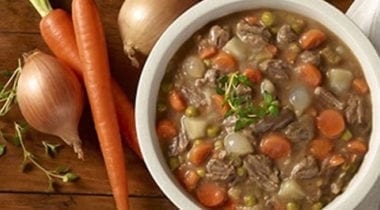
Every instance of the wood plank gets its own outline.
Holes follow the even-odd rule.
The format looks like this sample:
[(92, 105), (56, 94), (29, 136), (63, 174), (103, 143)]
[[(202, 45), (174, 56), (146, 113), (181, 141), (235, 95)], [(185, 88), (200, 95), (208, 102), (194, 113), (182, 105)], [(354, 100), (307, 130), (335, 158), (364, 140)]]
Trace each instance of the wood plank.
[[(114, 202), (111, 196), (94, 195), (90, 196), (86, 195), (65, 195), (43, 194), (30, 194), (20, 193), (16, 194), (10, 193), (0, 193), (0, 203), (1, 209), (24, 210), (42, 210), (40, 209), (49, 210), (88, 210), (94, 209), (105, 210), (114, 210), (115, 208)], [(130, 209), (147, 210), (172, 210), (176, 209), (174, 205), (165, 199), (163, 198), (140, 198), (130, 197)]]

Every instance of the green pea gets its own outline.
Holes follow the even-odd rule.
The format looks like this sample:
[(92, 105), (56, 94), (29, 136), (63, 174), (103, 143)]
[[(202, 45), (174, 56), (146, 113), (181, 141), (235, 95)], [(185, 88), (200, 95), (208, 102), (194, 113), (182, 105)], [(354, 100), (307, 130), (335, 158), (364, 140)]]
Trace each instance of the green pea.
[(191, 105), (187, 107), (185, 111), (185, 115), (188, 117), (195, 117), (199, 115), (199, 111), (198, 110), (195, 106)]
[(323, 206), (324, 205), (320, 202), (316, 202), (318, 203), (313, 204), (311, 208), (311, 210), (321, 210)]
[(304, 20), (300, 19), (294, 19), (292, 23), (291, 22), (291, 27), (294, 32), (298, 33), (298, 34), (302, 32), (305, 26), (305, 24)]
[(162, 83), (161, 86), (161, 91), (165, 93), (169, 93), (173, 88), (173, 83), (169, 82), (164, 82), (166, 83)]
[(212, 138), (217, 136), (220, 132), (220, 127), (216, 125), (209, 125), (207, 128), (206, 132), (208, 137), (211, 137)]
[(176, 157), (171, 157), (169, 160), (169, 165), (171, 170), (174, 170), (179, 167), (180, 163), (179, 159)]
[(286, 210), (299, 210), (300, 208), (300, 207), (297, 203), (293, 202), (288, 202), (286, 206)]
[(341, 138), (342, 140), (346, 141), (350, 140), (353, 136), (351, 132), (349, 132), (351, 131), (347, 129), (342, 135)]
[(275, 21), (275, 17), (273, 13), (268, 11), (266, 11), (262, 13), (261, 17), (261, 21), (264, 26), (269, 27), (273, 25)]
[(255, 197), (252, 195), (247, 195), (243, 197), (244, 205), (250, 207), (254, 206), (257, 202)]
[(201, 139), (197, 139), (193, 141), (193, 146), (199, 145), (202, 141)]
[(206, 172), (204, 168), (200, 168), (196, 170), (197, 175), (200, 177), (204, 177), (206, 174)]

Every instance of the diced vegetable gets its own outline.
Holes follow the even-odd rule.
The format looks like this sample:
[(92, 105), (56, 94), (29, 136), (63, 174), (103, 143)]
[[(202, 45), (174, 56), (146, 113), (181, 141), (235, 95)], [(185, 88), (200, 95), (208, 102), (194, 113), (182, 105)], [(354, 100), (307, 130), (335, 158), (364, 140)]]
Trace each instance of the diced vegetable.
[(217, 136), (220, 132), (220, 130), (221, 130), (219, 126), (213, 124), (208, 126), (206, 131), (207, 135), (207, 136), (212, 138)]
[(218, 51), (216, 47), (212, 46), (209, 47), (201, 48), (198, 52), (199, 57), (202, 59), (208, 59), (212, 57), (217, 54)]
[(169, 165), (171, 170), (174, 170), (178, 168), (180, 164), (180, 162), (178, 158), (179, 157), (170, 157), (169, 161)]
[(227, 152), (232, 153), (238, 155), (245, 155), (253, 152), (253, 148), (251, 144), (247, 138), (239, 133), (231, 133), (226, 136), (224, 140), (224, 146)]
[(223, 50), (229, 53), (234, 56), (237, 60), (241, 61), (245, 61), (250, 53), (250, 49), (249, 49), (248, 45), (243, 42), (237, 37), (234, 37), (230, 40), (229, 40), (223, 48)]
[(357, 138), (347, 143), (347, 150), (350, 152), (358, 154), (363, 155), (365, 154), (367, 150), (367, 146), (363, 139), (361, 138)]
[(351, 131), (347, 129), (346, 129), (343, 134), (342, 133), (341, 139), (345, 141), (351, 140), (352, 136), (353, 138)]
[(199, 115), (199, 111), (198, 110), (195, 106), (191, 105), (187, 107), (185, 111), (185, 115), (188, 117), (197, 117)]
[(186, 117), (184, 118), (183, 119), (183, 125), (185, 129), (185, 131), (189, 139), (193, 139), (192, 140), (205, 137), (206, 135), (207, 122), (204, 118), (196, 117), (188, 118), (190, 117)]
[(298, 56), (301, 53), (302, 49), (297, 45), (299, 44), (294, 43), (290, 43), (289, 45), (284, 52), (285, 57), (286, 61), (288, 61), (290, 63), (294, 63), (296, 60)]
[(205, 72), (206, 68), (204, 62), (197, 56), (193, 55), (188, 57), (183, 61), (182, 67), (184, 70), (184, 72), (187, 72), (189, 76), (193, 77), (194, 78), (202, 78)]
[(266, 11), (262, 13), (261, 18), (261, 22), (264, 26), (269, 27), (273, 25), (275, 21), (275, 15), (273, 13), (269, 11)]
[(330, 166), (335, 167), (343, 164), (344, 162), (345, 164), (345, 161), (344, 157), (340, 154), (334, 154), (330, 157), (329, 164)]
[(353, 78), (353, 74), (349, 71), (344, 69), (331, 69), (331, 70), (327, 72), (327, 74), (329, 85), (332, 91), (337, 94), (340, 94), (345, 92), (348, 91), (351, 86)]
[(261, 71), (260, 71), (256, 69), (250, 68), (246, 68), (243, 73), (244, 75), (248, 77), (248, 78), (253, 84), (257, 84), (261, 82), (263, 77)]
[(346, 127), (344, 119), (341, 113), (338, 112), (332, 109), (328, 109), (323, 111), (317, 116), (317, 126), (320, 132), (325, 136), (329, 138), (335, 138), (342, 134)]
[(200, 144), (194, 145), (193, 146), (188, 155), (188, 158), (191, 163), (197, 166), (201, 165), (210, 155), (212, 151), (213, 147), (213, 145), (209, 143), (205, 142), (201, 142)]
[(197, 173), (194, 170), (181, 168), (177, 170), (177, 176), (180, 181), (188, 190), (192, 190), (196, 188), (198, 183), (200, 179), (200, 178)]
[(223, 117), (228, 112), (230, 108), (225, 100), (223, 96), (217, 94), (213, 94), (211, 97), (214, 105), (218, 113), (220, 113)]
[(237, 67), (237, 63), (235, 59), (232, 55), (228, 53), (223, 51), (219, 51), (219, 52), (216, 56), (212, 58), (212, 66), (216, 69), (226, 73), (236, 71), (238, 66)]
[(302, 48), (306, 50), (315, 48), (321, 45), (326, 39), (327, 38), (325, 33), (322, 31), (318, 29), (311, 29), (302, 34), (299, 40), (299, 42)]
[(261, 94), (268, 93), (272, 95), (276, 92), (276, 89), (274, 85), (270, 80), (266, 79), (265, 79), (261, 82), (260, 86), (260, 90)]
[(294, 87), (290, 90), (289, 97), (289, 101), (290, 103), (293, 107), (294, 111), (297, 116), (301, 116), (304, 112), (310, 105), (312, 101), (312, 100), (311, 96), (306, 87), (302, 86), (303, 85), (299, 85)]
[(323, 138), (319, 138), (311, 141), (309, 146), (309, 150), (312, 155), (319, 160), (321, 160), (325, 159), (332, 150), (333, 148), (332, 142), (328, 139)]
[(298, 204), (294, 202), (288, 202), (286, 205), (286, 210), (299, 210), (300, 208), (299, 204)]
[(307, 84), (313, 87), (314, 87), (318, 86), (321, 82), (322, 78), (322, 76), (319, 69), (314, 65), (310, 63), (304, 63), (299, 66), (298, 65), (299, 75), (300, 79), (304, 81)]
[(196, 174), (197, 173), (199, 177), (204, 177), (206, 174), (206, 172), (204, 168), (200, 168), (196, 170)]
[(300, 34), (304, 29), (306, 24), (304, 20), (299, 18), (294, 18), (291, 23), (290, 25), (291, 25), (292, 30), (298, 34)]
[(279, 196), (285, 199), (292, 200), (300, 200), (304, 198), (305, 197), (305, 193), (304, 192), (295, 179), (288, 179), (283, 181), (280, 187), (280, 189), (278, 193)]
[(176, 136), (177, 134), (177, 130), (175, 124), (171, 121), (167, 119), (163, 119), (158, 122), (156, 130), (157, 130), (157, 134), (160, 139), (170, 139)]
[(196, 190), (196, 195), (200, 203), (201, 203), (207, 207), (216, 207), (221, 205), (227, 201), (227, 190), (223, 187), (214, 182), (209, 181), (205, 181), (201, 183), (200, 184)]
[(182, 112), (185, 111), (186, 107), (186, 103), (182, 95), (179, 91), (175, 90), (171, 90), (169, 94), (169, 104), (171, 105), (172, 109), (178, 112)]
[(364, 94), (368, 93), (369, 89), (369, 88), (365, 80), (363, 79), (365, 78), (355, 78), (352, 83), (354, 90), (360, 94), (364, 95)]
[(257, 203), (256, 198), (252, 195), (247, 195), (243, 197), (244, 205), (248, 207), (252, 207), (253, 206)]
[(331, 64), (338, 64), (342, 59), (340, 55), (329, 46), (327, 47), (325, 47), (322, 51), (321, 49), (321, 54), (326, 61)]
[(260, 143), (260, 151), (264, 154), (274, 159), (285, 157), (290, 154), (291, 150), (291, 145), (288, 139), (284, 136), (278, 133), (272, 133), (263, 137)]

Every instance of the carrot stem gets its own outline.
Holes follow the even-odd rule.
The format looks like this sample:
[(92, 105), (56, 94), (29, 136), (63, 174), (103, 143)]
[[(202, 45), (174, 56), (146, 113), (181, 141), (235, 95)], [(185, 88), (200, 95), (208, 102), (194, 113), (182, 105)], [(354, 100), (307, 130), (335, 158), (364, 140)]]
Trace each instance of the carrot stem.
[(53, 9), (49, 1), (47, 0), (29, 0), (34, 7), (40, 15), (42, 17), (44, 17), (48, 15)]

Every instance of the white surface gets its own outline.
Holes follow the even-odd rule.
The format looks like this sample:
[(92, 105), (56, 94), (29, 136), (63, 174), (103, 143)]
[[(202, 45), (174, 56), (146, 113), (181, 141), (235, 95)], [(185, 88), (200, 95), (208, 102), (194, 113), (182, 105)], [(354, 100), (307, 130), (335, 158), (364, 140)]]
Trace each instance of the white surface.
[(212, 20), (237, 11), (258, 8), (264, 8), (285, 9), (317, 20), (339, 36), (353, 51), (364, 69), (365, 76), (372, 92), (371, 97), (373, 104), (373, 130), (368, 152), (357, 175), (351, 181), (345, 193), (339, 196), (325, 208), (329, 210), (354, 209), (365, 196), (377, 178), (379, 173), (378, 160), (380, 160), (380, 144), (379, 127), (380, 114), (379, 83), (380, 73), (379, 69), (380, 61), (373, 46), (361, 31), (342, 13), (324, 1), (316, 0), (301, 1), (297, 0), (212, 0), (205, 0), (187, 11), (170, 26), (159, 40), (153, 49), (144, 67), (139, 83), (136, 100), (136, 118), (138, 137), (144, 159), (151, 174), (164, 193), (181, 209), (201, 209), (178, 184), (168, 167), (159, 146), (155, 130), (155, 109), (160, 82), (165, 72), (167, 63), (179, 47), (197, 30)]

